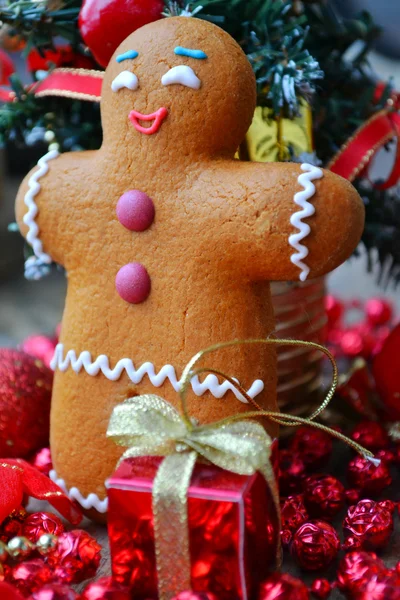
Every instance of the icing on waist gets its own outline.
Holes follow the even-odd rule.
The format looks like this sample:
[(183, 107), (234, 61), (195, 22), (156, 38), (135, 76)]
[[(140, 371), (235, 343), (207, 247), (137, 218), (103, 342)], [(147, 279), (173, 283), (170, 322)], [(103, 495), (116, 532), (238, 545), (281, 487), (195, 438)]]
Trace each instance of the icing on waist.
[(79, 489), (75, 487), (68, 489), (64, 480), (58, 477), (56, 472), (53, 468), (49, 474), (50, 479), (59, 486), (70, 499), (78, 502), (85, 510), (94, 509), (103, 514), (107, 512), (108, 508), (108, 498), (101, 500), (96, 493), (89, 493), (87, 497), (83, 496)]
[(308, 248), (304, 244), (300, 243), (304, 238), (308, 236), (311, 230), (310, 226), (302, 220), (315, 214), (315, 207), (307, 201), (314, 196), (316, 189), (312, 181), (323, 177), (323, 171), (318, 167), (308, 164), (302, 164), (301, 168), (304, 173), (300, 174), (298, 178), (298, 182), (304, 189), (294, 195), (294, 202), (303, 209), (298, 211), (291, 216), (290, 222), (299, 232), (289, 235), (289, 243), (297, 252), (291, 255), (291, 262), (297, 266), (301, 271), (299, 277), (301, 281), (305, 281), (309, 273), (310, 269), (303, 261), (309, 254)]
[(51, 256), (44, 252), (42, 243), (39, 237), (39, 228), (35, 220), (38, 213), (38, 209), (35, 198), (40, 191), (41, 187), (38, 181), (47, 174), (49, 168), (48, 161), (57, 158), (60, 153), (56, 150), (52, 150), (38, 160), (37, 166), (40, 167), (33, 173), (28, 182), (28, 190), (25, 195), (24, 202), (28, 208), (28, 212), (23, 216), (23, 221), (29, 228), (26, 239), (31, 246), (35, 255), (42, 263), (49, 264), (52, 262)]
[[(136, 369), (131, 359), (123, 358), (111, 369), (109, 359), (104, 353), (93, 360), (89, 351), (83, 351), (77, 356), (75, 351), (71, 349), (64, 354), (64, 345), (60, 343), (56, 347), (54, 356), (50, 364), (53, 370), (57, 369), (63, 372), (70, 368), (78, 374), (82, 369), (92, 377), (102, 373), (108, 380), (117, 381), (124, 372), (134, 384), (139, 384), (146, 375), (154, 387), (160, 387), (167, 379), (178, 393), (180, 387), (180, 383), (177, 377), (175, 369), (172, 365), (164, 365), (157, 373), (152, 362), (146, 362)], [(246, 400), (227, 380), (220, 384), (217, 376), (210, 374), (201, 382), (197, 376), (192, 378), (191, 385), (193, 391), (197, 396), (201, 396), (208, 391), (216, 398), (222, 398), (229, 389), (235, 394), (236, 398), (246, 404)], [(264, 390), (264, 383), (260, 380), (255, 380), (247, 393), (252, 399)]]

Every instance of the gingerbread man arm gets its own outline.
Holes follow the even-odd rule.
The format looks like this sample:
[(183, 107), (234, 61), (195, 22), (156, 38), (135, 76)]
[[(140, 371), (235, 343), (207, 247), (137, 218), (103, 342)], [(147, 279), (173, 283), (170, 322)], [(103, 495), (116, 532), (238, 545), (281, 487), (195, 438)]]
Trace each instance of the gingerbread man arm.
[(22, 234), (33, 249), (35, 255), (41, 262), (49, 263), (53, 260), (66, 267), (65, 260), (66, 250), (73, 241), (76, 218), (77, 200), (83, 191), (83, 187), (88, 184), (87, 175), (83, 176), (88, 160), (92, 160), (94, 152), (87, 152), (67, 153), (60, 155), (55, 151), (46, 154), (23, 180), (17, 195), (15, 208), (17, 221)]
[(336, 268), (350, 256), (359, 242), (364, 224), (364, 207), (360, 196), (349, 182), (328, 171), (292, 163), (237, 163), (230, 186), (227, 179), (232, 176), (232, 163), (227, 162), (216, 169), (215, 175), (224, 200), (225, 224), (219, 231), (223, 231), (224, 255), (234, 257), (236, 266), (241, 264), (243, 274), (253, 280), (303, 280), (320, 276)]

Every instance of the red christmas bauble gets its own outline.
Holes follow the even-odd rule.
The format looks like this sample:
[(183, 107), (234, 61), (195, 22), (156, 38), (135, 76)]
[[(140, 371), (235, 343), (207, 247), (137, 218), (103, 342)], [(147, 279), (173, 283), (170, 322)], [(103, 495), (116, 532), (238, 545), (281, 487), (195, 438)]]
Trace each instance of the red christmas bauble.
[(375, 327), (384, 325), (390, 322), (392, 318), (393, 314), (393, 308), (390, 302), (384, 299), (380, 298), (372, 298), (367, 300), (365, 304), (365, 311), (368, 323)]
[(352, 597), (355, 600), (400, 600), (400, 577), (395, 573), (391, 571), (383, 572), (374, 575), (366, 581), (361, 583), (358, 587), (356, 592), (353, 592)]
[(42, 587), (30, 596), (29, 600), (78, 600), (78, 596), (76, 592), (68, 586), (64, 584), (56, 583), (51, 583), (53, 584), (48, 584)]
[(110, 577), (105, 577), (89, 584), (84, 590), (79, 600), (131, 600), (131, 594), (129, 588), (115, 581)]
[(55, 351), (56, 341), (54, 338), (51, 338), (44, 335), (32, 335), (24, 340), (21, 346), (22, 351), (38, 359), (43, 362), (45, 366), (50, 367), (50, 363)]
[(10, 349), (0, 349), (0, 456), (4, 458), (9, 457), (23, 457), (48, 444), (49, 436), (49, 419), (53, 373), (38, 360), (21, 351)]
[(37, 452), (34, 456), (31, 462), (40, 472), (48, 476), (53, 467), (52, 462), (50, 450), (49, 448), (43, 448)]
[(61, 535), (64, 531), (64, 526), (60, 518), (54, 514), (45, 512), (37, 512), (39, 513), (34, 513), (27, 517), (23, 524), (22, 535), (26, 537), (35, 544), (38, 540), (43, 534), (49, 534), (57, 536)]
[(373, 452), (388, 448), (389, 438), (385, 428), (380, 423), (372, 421), (362, 421), (355, 426), (351, 434), (351, 438), (358, 443)]
[(305, 480), (304, 485), (304, 503), (311, 517), (321, 517), (331, 519), (342, 509), (345, 503), (345, 491), (344, 487), (339, 480), (332, 476), (326, 475), (312, 475)]
[(351, 597), (356, 593), (363, 584), (371, 578), (379, 573), (387, 571), (384, 563), (375, 553), (362, 551), (354, 551), (347, 554), (340, 562), (337, 574), (337, 579), (339, 588)]
[(259, 593), (258, 600), (309, 600), (309, 594), (307, 588), (302, 581), (286, 573), (274, 573), (261, 584)]
[(54, 580), (55, 578), (49, 567), (45, 564), (43, 560), (38, 558), (22, 562), (11, 569), (10, 580), (21, 592), (24, 596), (30, 594), (39, 589), (44, 585)]
[(19, 507), (21, 508), (13, 511), (0, 525), (0, 541), (7, 542), (11, 539), (22, 535), (23, 525), (24, 521), (28, 515), (26, 511), (23, 507)]
[(290, 496), (283, 501), (281, 507), (282, 542), (287, 543), (291, 540), (291, 533), (298, 529), (299, 526), (308, 520), (308, 514), (304, 504), (302, 496), (299, 495), (295, 496)]
[(393, 530), (393, 516), (390, 511), (379, 503), (370, 500), (364, 499), (348, 509), (348, 513), (343, 522), (344, 533), (347, 538), (351, 537), (357, 547), (367, 550), (382, 548), (386, 546), (389, 540)]
[(340, 320), (342, 316), (344, 311), (344, 307), (343, 303), (331, 294), (327, 294), (324, 300), (325, 306), (325, 310), (327, 315), (328, 323), (329, 328), (331, 328), (336, 325), (337, 325)]
[(375, 356), (372, 366), (372, 370), (378, 392), (390, 417), (394, 420), (400, 419), (400, 379), (398, 375), (400, 368), (400, 323), (392, 331), (382, 346), (381, 350)]
[(184, 591), (180, 593), (171, 600), (216, 600), (215, 596), (213, 594), (206, 592), (195, 592), (191, 591), (187, 590), (189, 591)]
[(79, 17), (79, 28), (83, 39), (100, 65), (106, 67), (115, 50), (128, 35), (143, 26), (161, 18), (164, 7), (164, 0), (84, 0)]
[(315, 597), (319, 600), (326, 600), (329, 596), (332, 590), (332, 585), (328, 580), (324, 579), (316, 579), (311, 586), (310, 590)]
[(330, 524), (320, 520), (315, 520), (302, 524), (295, 533), (291, 545), (291, 552), (297, 563), (305, 570), (317, 570), (327, 567), (336, 557), (340, 547), (340, 543), (339, 538), (335, 530)]
[(56, 548), (50, 552), (47, 558), (48, 562), (55, 570), (56, 576), (61, 580), (67, 583), (78, 583), (95, 575), (100, 562), (101, 554), (101, 545), (91, 536), (86, 532), (82, 530), (74, 530), (64, 533), (59, 536)]
[(391, 484), (392, 480), (387, 462), (382, 461), (377, 467), (369, 460), (358, 455), (349, 463), (347, 474), (348, 479), (351, 485), (360, 489), (362, 493), (374, 496), (378, 495), (387, 487)]
[(300, 427), (294, 435), (291, 442), (290, 449), (298, 454), (305, 464), (307, 468), (314, 469), (325, 465), (331, 454), (332, 450), (332, 441), (330, 436), (323, 431), (309, 427)]
[(281, 495), (288, 495), (302, 491), (302, 483), (306, 473), (306, 470), (304, 462), (298, 454), (290, 450), (279, 450), (279, 487)]

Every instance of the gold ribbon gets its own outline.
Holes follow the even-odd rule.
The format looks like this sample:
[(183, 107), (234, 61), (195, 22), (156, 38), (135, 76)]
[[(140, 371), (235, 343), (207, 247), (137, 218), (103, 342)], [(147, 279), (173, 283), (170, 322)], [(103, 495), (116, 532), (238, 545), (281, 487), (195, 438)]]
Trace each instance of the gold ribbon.
[[(283, 425), (307, 424), (323, 430), (346, 442), (365, 457), (373, 460), (373, 454), (341, 434), (325, 426), (312, 421), (327, 405), (335, 390), (337, 382), (337, 369), (334, 359), (327, 349), (314, 342), (272, 339), (238, 340), (217, 344), (196, 354), (184, 369), (180, 384), (181, 414), (169, 403), (156, 395), (148, 394), (131, 398), (114, 408), (106, 435), (120, 445), (128, 448), (120, 459), (144, 456), (165, 456), (153, 483), (153, 511), (159, 596), (160, 600), (169, 600), (183, 589), (191, 589), (191, 573), (187, 508), (187, 494), (194, 466), (199, 457), (219, 467), (238, 474), (250, 476), (260, 471), (269, 486), (280, 525), (279, 493), (270, 460), (272, 440), (263, 427), (252, 419), (263, 416)], [(194, 368), (202, 357), (221, 348), (248, 344), (277, 344), (311, 346), (323, 351), (330, 358), (334, 372), (333, 383), (322, 405), (307, 419), (270, 411), (264, 411), (235, 380), (220, 371), (206, 367)], [(211, 424), (199, 425), (188, 416), (186, 398), (191, 379), (206, 372), (218, 375), (229, 381), (257, 410), (232, 416)], [(276, 559), (280, 560), (280, 547)]]

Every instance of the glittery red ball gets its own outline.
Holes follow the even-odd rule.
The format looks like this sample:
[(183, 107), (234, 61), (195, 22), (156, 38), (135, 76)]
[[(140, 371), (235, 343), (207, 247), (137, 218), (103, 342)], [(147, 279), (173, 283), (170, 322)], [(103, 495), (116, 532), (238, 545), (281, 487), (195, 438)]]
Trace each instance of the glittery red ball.
[(375, 452), (387, 448), (389, 443), (389, 438), (385, 429), (380, 423), (372, 421), (363, 421), (355, 426), (351, 434), (351, 438), (355, 441), (373, 452)]
[(51, 583), (53, 584), (48, 584), (33, 593), (29, 600), (78, 600), (78, 595), (73, 589), (66, 585), (58, 583)]
[(340, 562), (337, 574), (337, 579), (339, 588), (351, 596), (359, 590), (362, 585), (372, 577), (382, 572), (386, 572), (386, 568), (383, 562), (375, 553), (362, 551), (354, 551), (347, 554)]
[(101, 558), (101, 545), (91, 536), (86, 532), (82, 530), (74, 530), (59, 535), (57, 546), (48, 556), (48, 562), (55, 570), (56, 576), (63, 581), (69, 583), (78, 583), (95, 575)]
[(352, 593), (351, 597), (355, 600), (400, 600), (400, 578), (397, 573), (390, 571), (385, 572), (381, 572), (368, 578), (368, 580), (361, 583), (358, 587), (356, 591)]
[(302, 482), (306, 472), (305, 464), (298, 454), (289, 450), (279, 450), (279, 487), (281, 495), (289, 495), (301, 491), (302, 487)]
[(332, 476), (326, 475), (312, 475), (305, 480), (304, 485), (304, 502), (309, 514), (313, 517), (321, 517), (331, 519), (342, 509), (345, 503), (345, 491), (344, 487), (339, 480)]
[(327, 567), (336, 557), (340, 547), (340, 543), (339, 538), (335, 530), (330, 524), (320, 520), (314, 520), (303, 524), (299, 528), (295, 533), (291, 545), (291, 552), (296, 561), (303, 569), (310, 570), (317, 570)]
[(50, 367), (50, 363), (52, 358), (54, 354), (56, 344), (56, 340), (43, 335), (32, 335), (25, 339), (22, 344), (21, 349), (27, 354), (42, 361), (46, 365), (44, 366)]
[(23, 523), (27, 516), (26, 510), (22, 507), (13, 511), (0, 525), (0, 541), (7, 542), (14, 537), (20, 536), (22, 535)]
[(54, 581), (55, 577), (50, 568), (46, 565), (42, 559), (38, 558), (22, 562), (11, 569), (10, 577), (10, 581), (20, 590), (23, 595), (27, 595), (32, 593), (51, 581)]
[(131, 600), (131, 594), (129, 588), (115, 581), (110, 577), (105, 577), (89, 584), (84, 590), (79, 600)]
[(48, 476), (53, 467), (52, 462), (50, 450), (47, 446), (38, 451), (34, 456), (31, 462), (39, 471)]
[(332, 590), (332, 586), (328, 580), (324, 579), (316, 579), (311, 586), (311, 591), (315, 597), (319, 600), (326, 600), (329, 596)]
[(216, 600), (215, 596), (213, 594), (206, 592), (183, 591), (176, 596), (171, 599), (174, 600)]
[(387, 324), (391, 320), (393, 313), (393, 309), (391, 303), (384, 299), (380, 298), (370, 298), (365, 304), (365, 310), (368, 322), (373, 326), (378, 326)]
[(357, 455), (349, 464), (347, 473), (347, 477), (351, 485), (360, 489), (362, 493), (374, 496), (379, 494), (392, 483), (392, 479), (390, 473), (388, 465), (383, 461), (377, 466), (367, 459)]
[(274, 573), (261, 584), (259, 593), (258, 600), (309, 600), (309, 594), (307, 589), (303, 582), (286, 573)]
[(326, 433), (320, 430), (314, 429), (310, 427), (302, 427), (298, 429), (293, 437), (290, 448), (293, 451), (298, 453), (308, 468), (312, 468), (313, 469), (325, 465), (331, 454), (332, 450), (332, 441), (330, 436)]
[(387, 508), (371, 500), (364, 499), (348, 509), (348, 513), (343, 522), (344, 535), (347, 537), (355, 538), (357, 546), (366, 550), (382, 548), (386, 546), (393, 530), (393, 515)]
[(298, 527), (308, 519), (308, 514), (301, 495), (291, 496), (283, 500), (281, 507), (281, 522), (283, 530), (295, 531)]
[(344, 307), (343, 303), (336, 298), (331, 294), (326, 295), (324, 300), (325, 306), (325, 310), (327, 315), (329, 328), (336, 325), (343, 315)]
[(53, 373), (38, 360), (20, 351), (9, 349), (0, 349), (0, 457), (23, 457), (48, 444), (49, 434), (49, 418)]
[(375, 355), (372, 367), (372, 371), (380, 399), (392, 420), (400, 420), (400, 379), (398, 375), (400, 366), (400, 355), (399, 351), (400, 337), (400, 323), (397, 326), (393, 328), (390, 334), (384, 343), (380, 351)]
[(22, 535), (26, 537), (31, 541), (36, 543), (42, 534), (51, 534), (57, 536), (61, 535), (64, 531), (64, 526), (60, 518), (54, 514), (45, 512), (38, 512), (30, 515), (24, 522), (22, 531)]

